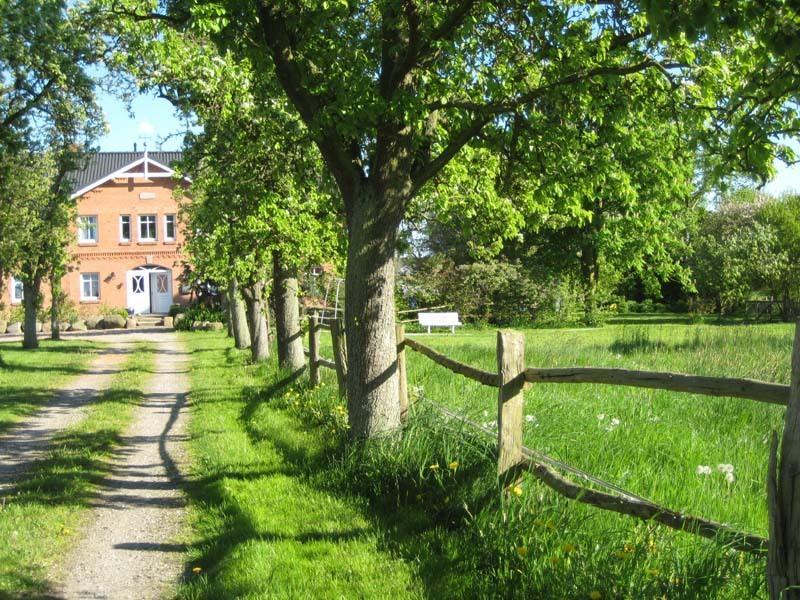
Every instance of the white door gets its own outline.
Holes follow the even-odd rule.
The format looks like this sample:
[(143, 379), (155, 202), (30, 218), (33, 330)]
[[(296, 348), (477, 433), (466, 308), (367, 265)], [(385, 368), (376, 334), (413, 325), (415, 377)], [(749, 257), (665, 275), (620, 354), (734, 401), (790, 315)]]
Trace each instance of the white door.
[(150, 277), (148, 272), (139, 270), (127, 271), (126, 283), (127, 285), (127, 308), (132, 309), (135, 314), (149, 313), (151, 304), (150, 293)]
[(151, 312), (160, 314), (164, 314), (168, 313), (172, 302), (172, 287), (171, 274), (168, 270), (161, 272), (154, 272), (150, 274), (150, 278)]

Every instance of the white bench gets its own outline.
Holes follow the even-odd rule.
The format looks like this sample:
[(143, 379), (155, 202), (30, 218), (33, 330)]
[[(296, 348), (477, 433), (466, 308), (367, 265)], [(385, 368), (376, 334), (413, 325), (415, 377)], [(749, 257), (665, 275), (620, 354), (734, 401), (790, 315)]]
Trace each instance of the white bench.
[(451, 333), (455, 333), (455, 326), (462, 326), (457, 312), (420, 312), (418, 315), (418, 321), (420, 325), (427, 328), (427, 332), (431, 333), (431, 327), (448, 327), (451, 329)]

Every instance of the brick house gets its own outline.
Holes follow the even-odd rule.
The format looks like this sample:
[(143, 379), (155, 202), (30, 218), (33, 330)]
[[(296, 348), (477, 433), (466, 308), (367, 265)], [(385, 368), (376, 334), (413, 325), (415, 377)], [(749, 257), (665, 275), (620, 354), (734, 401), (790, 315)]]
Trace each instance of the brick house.
[[(168, 312), (171, 304), (188, 302), (188, 290), (182, 288), (180, 280), (185, 260), (182, 250), (183, 235), (178, 222), (178, 206), (172, 191), (185, 182), (176, 181), (171, 165), (182, 157), (180, 152), (145, 152), (101, 152), (90, 156), (83, 170), (72, 175), (72, 196), (78, 204), (74, 243), (69, 250), (74, 258), (69, 271), (62, 281), (63, 292), (84, 313), (99, 312), (101, 305), (132, 310), (136, 314), (162, 314)], [(22, 302), (22, 285), (12, 278), (7, 288), (11, 305)]]

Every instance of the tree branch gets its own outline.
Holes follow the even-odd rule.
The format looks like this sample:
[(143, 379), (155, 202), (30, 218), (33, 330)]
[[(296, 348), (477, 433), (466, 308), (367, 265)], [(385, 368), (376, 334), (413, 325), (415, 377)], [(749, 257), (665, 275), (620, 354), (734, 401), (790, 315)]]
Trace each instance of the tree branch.
[(349, 203), (352, 195), (365, 178), (363, 171), (359, 166), (358, 144), (346, 143), (341, 139), (333, 126), (320, 127), (315, 121), (322, 108), (319, 98), (309, 91), (304, 83), (308, 74), (296, 58), (286, 25), (278, 10), (266, 0), (260, 0), (258, 5), (260, 21), (266, 45), (270, 49), (278, 78), (287, 95), (298, 111), (305, 124), (312, 132), (316, 131), (321, 153), (341, 189), (345, 203)]

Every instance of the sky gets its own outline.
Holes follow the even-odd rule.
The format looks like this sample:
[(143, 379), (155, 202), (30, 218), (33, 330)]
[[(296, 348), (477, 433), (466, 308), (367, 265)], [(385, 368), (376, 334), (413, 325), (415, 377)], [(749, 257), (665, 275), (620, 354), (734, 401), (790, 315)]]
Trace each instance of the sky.
[[(178, 116), (168, 101), (149, 95), (138, 95), (132, 102), (129, 109), (125, 102), (107, 93), (101, 93), (99, 99), (105, 113), (109, 132), (99, 140), (100, 151), (133, 151), (133, 144), (137, 142), (140, 152), (145, 142), (150, 150), (180, 150), (186, 125)], [(764, 191), (773, 195), (778, 195), (784, 192), (800, 192), (800, 163), (788, 168), (780, 163), (776, 163), (777, 176), (765, 186)], [(800, 142), (791, 144), (800, 157)]]

